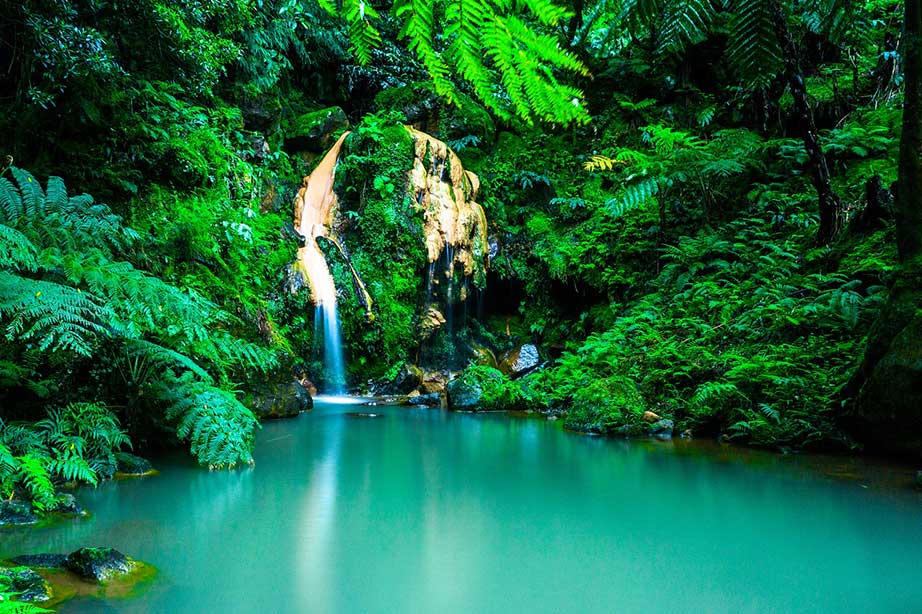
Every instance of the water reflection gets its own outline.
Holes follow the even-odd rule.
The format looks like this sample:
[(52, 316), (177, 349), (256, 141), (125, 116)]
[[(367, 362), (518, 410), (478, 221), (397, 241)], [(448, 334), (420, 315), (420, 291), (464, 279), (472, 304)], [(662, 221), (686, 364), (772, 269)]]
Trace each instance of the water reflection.
[[(908, 471), (837, 458), (781, 456), (698, 443), (606, 440), (562, 433), (557, 423), (492, 415), (459, 415), (437, 410), (378, 407), (383, 419), (348, 419), (349, 406), (318, 403), (316, 411), (292, 421), (267, 424), (259, 435), (255, 468), (236, 472), (204, 472), (179, 455), (158, 459), (162, 475), (83, 490), (78, 495), (96, 515), (45, 529), (0, 533), (0, 556), (37, 551), (68, 551), (82, 545), (111, 545), (162, 569), (156, 585), (138, 599), (107, 604), (121, 612), (464, 612), (876, 612), (922, 611), (922, 588), (913, 574), (922, 546), (922, 499), (917, 493), (892, 486), (905, 480)], [(69, 603), (64, 612), (96, 612), (98, 601)]]

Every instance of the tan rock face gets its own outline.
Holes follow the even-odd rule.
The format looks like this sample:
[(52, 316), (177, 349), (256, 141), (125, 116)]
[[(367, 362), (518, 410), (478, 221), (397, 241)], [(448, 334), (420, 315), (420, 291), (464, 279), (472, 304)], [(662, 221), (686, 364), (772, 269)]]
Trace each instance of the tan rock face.
[(446, 144), (425, 133), (409, 128), (414, 144), (414, 159), (413, 168), (410, 172), (410, 189), (417, 205), (423, 212), (425, 238), (429, 263), (437, 261), (448, 246), (452, 248), (452, 258), (449, 264), (450, 274), (454, 273), (454, 267), (460, 267), (465, 278), (475, 275), (478, 259), (486, 264), (488, 257), (486, 217), (482, 208), (475, 200), (480, 186), (479, 178), (474, 174), (464, 170), (460, 160)]
[[(481, 284), (488, 262), (487, 224), (483, 209), (476, 201), (480, 183), (476, 175), (464, 170), (460, 160), (445, 143), (413, 128), (407, 128), (414, 145), (413, 165), (407, 176), (407, 190), (412, 199), (412, 206), (422, 213), (425, 246), (429, 263), (444, 262), (446, 277), (450, 280), (458, 276), (472, 279)], [(321, 238), (331, 241), (345, 257), (345, 253), (334, 230), (338, 226), (339, 202), (333, 189), (337, 162), (348, 133), (341, 136), (304, 181), (294, 203), (294, 225), (305, 238), (305, 246), (299, 250), (296, 268), (309, 283), (313, 304), (320, 305), (336, 300), (336, 287), (318, 242)], [(427, 306), (423, 321), (423, 336), (428, 336), (446, 322), (438, 310)], [(370, 317), (372, 299), (351, 263), (345, 258), (352, 271), (359, 300), (364, 304)], [(467, 286), (462, 286), (453, 300), (466, 300)]]

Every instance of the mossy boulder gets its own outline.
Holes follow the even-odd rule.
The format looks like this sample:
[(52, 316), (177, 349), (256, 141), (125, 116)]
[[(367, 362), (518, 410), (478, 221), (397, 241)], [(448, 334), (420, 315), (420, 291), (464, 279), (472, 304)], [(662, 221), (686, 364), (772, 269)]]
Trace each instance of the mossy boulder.
[(77, 500), (75, 496), (69, 493), (65, 493), (56, 497), (55, 504), (53, 511), (60, 514), (76, 516), (83, 516), (87, 515), (87, 511), (83, 507)]
[(65, 565), (67, 569), (79, 576), (86, 579), (102, 582), (131, 571), (132, 565), (129, 558), (115, 549), (106, 547), (107, 548), (83, 548), (68, 554)]
[(274, 419), (295, 417), (303, 411), (307, 411), (313, 408), (313, 400), (307, 389), (298, 381), (292, 380), (287, 382), (272, 384), (264, 384), (256, 387), (248, 404), (258, 419)]
[(319, 153), (328, 148), (349, 126), (349, 122), (343, 110), (338, 107), (328, 107), (298, 115), (284, 127), (285, 139), (285, 147), (289, 152), (307, 151)]
[(517, 410), (522, 408), (523, 398), (518, 387), (498, 370), (488, 366), (471, 366), (464, 370), (459, 377), (448, 383), (447, 390), (449, 407), (453, 409), (480, 411)]
[(861, 415), (867, 423), (866, 433), (872, 445), (896, 453), (922, 457), (922, 365), (922, 312), (917, 312), (903, 329), (898, 332), (871, 372), (859, 394), (858, 405)]
[(155, 471), (153, 466), (148, 460), (136, 455), (128, 453), (121, 452), (116, 454), (117, 464), (117, 472), (124, 475), (133, 476), (147, 475)]
[(117, 452), (115, 458), (118, 463), (117, 472), (123, 475), (148, 475), (154, 472), (154, 467), (148, 459), (126, 452)]
[(32, 510), (31, 506), (27, 502), (16, 500), (5, 500), (0, 502), (0, 527), (7, 526), (18, 526), (34, 524), (38, 522), (39, 518)]
[(572, 408), (565, 421), (565, 427), (571, 430), (604, 434), (624, 434), (629, 435), (649, 432), (642, 420), (644, 409), (643, 401), (633, 381), (628, 379), (611, 377), (597, 379), (578, 389), (572, 399)]
[(52, 595), (51, 587), (43, 577), (29, 567), (20, 566), (9, 568), (0, 568), (0, 585), (8, 586), (10, 592), (18, 593), (16, 600), (26, 602), (41, 602), (48, 601)]

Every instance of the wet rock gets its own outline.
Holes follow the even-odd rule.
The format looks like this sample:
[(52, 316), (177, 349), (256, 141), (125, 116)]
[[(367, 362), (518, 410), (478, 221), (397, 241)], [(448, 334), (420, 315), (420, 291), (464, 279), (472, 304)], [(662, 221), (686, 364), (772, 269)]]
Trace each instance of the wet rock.
[(256, 387), (253, 393), (253, 397), (249, 404), (258, 419), (272, 419), (285, 418), (297, 416), (300, 412), (312, 409), (313, 405), (313, 400), (307, 389), (298, 382), (294, 380), (279, 384), (264, 384)]
[(390, 381), (385, 387), (383, 391), (386, 394), (408, 394), (419, 387), (423, 380), (423, 375), (421, 370), (417, 366), (410, 364), (404, 364), (401, 368), (395, 378)]
[(365, 412), (347, 412), (345, 416), (352, 418), (383, 418), (384, 414), (379, 413)]
[(674, 421), (667, 419), (662, 419), (654, 423), (650, 424), (649, 429), (650, 434), (660, 437), (667, 437), (671, 438), (674, 428)]
[(67, 555), (66, 568), (76, 574), (84, 578), (101, 582), (111, 578), (131, 571), (131, 561), (123, 553), (111, 548), (82, 548)]
[(19, 593), (16, 599), (25, 602), (41, 602), (49, 600), (52, 594), (50, 585), (35, 571), (27, 567), (15, 567), (11, 568), (0, 568), (0, 577), (4, 577), (12, 592)]
[(522, 376), (536, 369), (540, 364), (540, 359), (537, 347), (533, 344), (524, 344), (502, 354), (498, 362), (498, 369), (503, 373), (514, 379)]
[(53, 511), (63, 514), (82, 516), (87, 514), (86, 510), (79, 503), (74, 495), (70, 494), (62, 494), (57, 497), (55, 506)]
[(147, 459), (128, 453), (121, 452), (116, 454), (117, 463), (117, 472), (126, 475), (143, 475), (151, 473), (155, 469)]
[(34, 554), (20, 555), (9, 560), (15, 564), (35, 568), (66, 568), (67, 555), (63, 554), (39, 553), (41, 554)]
[(300, 115), (290, 122), (285, 131), (285, 148), (291, 152), (305, 151), (320, 152), (328, 148), (337, 137), (349, 127), (349, 122), (343, 110), (338, 107), (329, 107)]
[(439, 310), (434, 307), (430, 306), (422, 318), (420, 326), (420, 339), (423, 341), (429, 338), (445, 324), (446, 320), (443, 314)]
[(660, 421), (661, 417), (657, 414), (648, 410), (643, 412), (642, 416), (642, 420), (649, 423), (654, 423)]
[(23, 501), (16, 500), (8, 501), (0, 501), (0, 527), (5, 526), (17, 526), (33, 524), (38, 522), (39, 518), (32, 510), (30, 505)]

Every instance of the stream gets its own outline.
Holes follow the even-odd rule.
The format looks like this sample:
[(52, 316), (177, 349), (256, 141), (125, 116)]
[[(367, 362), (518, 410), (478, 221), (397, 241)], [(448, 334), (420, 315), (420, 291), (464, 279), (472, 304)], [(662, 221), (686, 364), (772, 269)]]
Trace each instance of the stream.
[[(65, 603), (60, 612), (257, 612), (380, 613), (803, 612), (922, 612), (922, 587), (916, 566), (922, 555), (922, 496), (906, 487), (912, 472), (856, 459), (775, 454), (693, 441), (628, 441), (596, 438), (562, 432), (558, 422), (493, 414), (475, 415), (432, 410), (335, 404), (318, 400), (314, 411), (291, 420), (265, 424), (258, 437), (254, 467), (230, 472), (201, 470), (181, 451), (155, 459), (160, 475), (112, 482), (77, 491), (78, 498), (94, 515), (38, 529), (0, 533), (0, 558), (30, 552), (67, 552), (82, 546), (111, 546), (159, 568), (158, 576), (130, 598), (106, 600), (83, 598)], [(378, 418), (348, 416), (355, 411), (381, 413)]]

